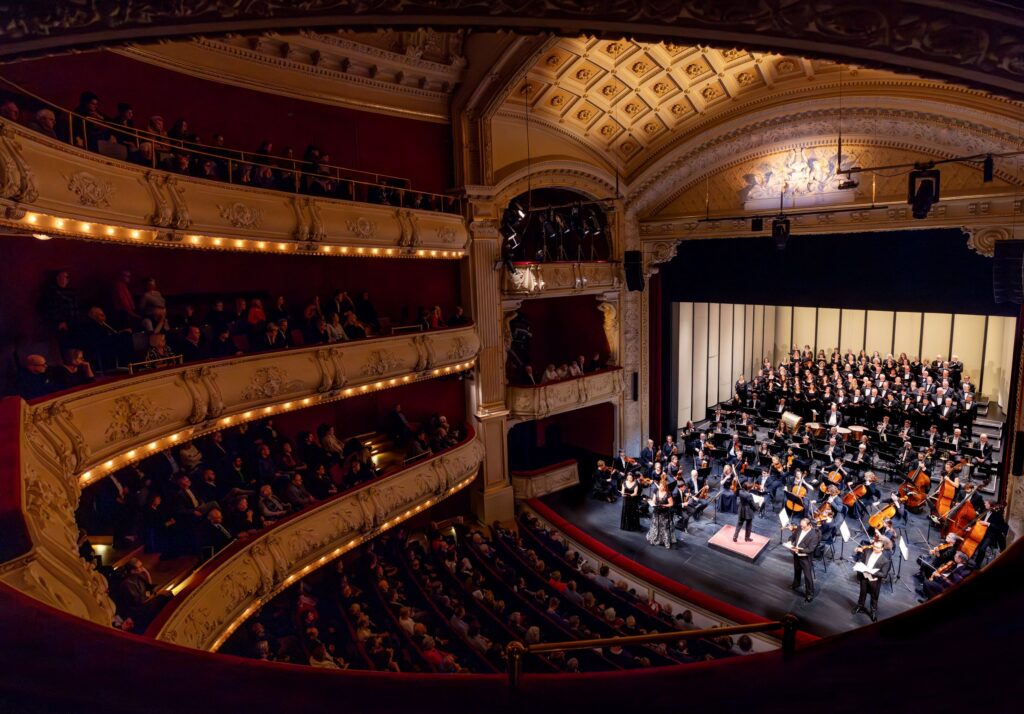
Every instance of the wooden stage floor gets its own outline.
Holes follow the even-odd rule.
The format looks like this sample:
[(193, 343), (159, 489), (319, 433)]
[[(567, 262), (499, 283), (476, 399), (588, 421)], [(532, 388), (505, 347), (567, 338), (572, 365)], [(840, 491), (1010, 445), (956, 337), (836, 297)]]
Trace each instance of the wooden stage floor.
[[(819, 562), (815, 564), (817, 597), (807, 604), (802, 593), (791, 591), (793, 571), (791, 554), (780, 545), (779, 522), (775, 514), (754, 518), (753, 531), (771, 540), (753, 564), (710, 547), (707, 542), (724, 524), (737, 522), (735, 514), (721, 514), (714, 523), (714, 507), (710, 505), (699, 521), (691, 522), (688, 534), (670, 550), (648, 545), (642, 533), (620, 531), (621, 503), (611, 504), (588, 497), (583, 485), (543, 497), (542, 501), (594, 538), (624, 555), (683, 584), (753, 613), (775, 619), (791, 611), (801, 619), (801, 629), (819, 636), (833, 635), (871, 623), (866, 614), (851, 615), (858, 593), (858, 585), (852, 569), (854, 550), (865, 537), (856, 520), (850, 520), (851, 540), (841, 547), (841, 536), (836, 538), (834, 562), (829, 561), (826, 573)], [(918, 604), (913, 575), (918, 569), (916, 558), (927, 550), (923, 543), (928, 533), (928, 522), (924, 515), (911, 514), (905, 530), (910, 559), (902, 564), (902, 576), (893, 585), (883, 584), (878, 613), (880, 621)], [(879, 484), (885, 496), (896, 486), (894, 484)], [(931, 545), (939, 543), (939, 535), (932, 528)]]

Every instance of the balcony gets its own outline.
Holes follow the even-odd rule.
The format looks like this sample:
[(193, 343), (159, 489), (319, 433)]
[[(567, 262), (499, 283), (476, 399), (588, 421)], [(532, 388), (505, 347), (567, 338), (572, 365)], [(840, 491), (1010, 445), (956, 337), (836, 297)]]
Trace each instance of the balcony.
[(517, 500), (526, 500), (535, 498), (576, 485), (580, 482), (578, 464), (576, 460), (572, 459), (531, 471), (510, 471), (510, 478)]
[(505, 297), (555, 297), (582, 294), (595, 294), (618, 289), (620, 285), (620, 264), (611, 262), (582, 262), (578, 263), (559, 262), (555, 263), (517, 263), (515, 273), (505, 270), (502, 288)]
[(358, 489), (344, 493), (289, 518), (251, 540), (235, 542), (191, 575), (174, 599), (164, 609), (146, 633), (160, 640), (197, 649), (216, 651), (236, 627), (272, 597), (312, 571), (411, 516), (468, 486), (475, 478), (484, 457), (483, 443), (471, 432), (462, 443), (425, 461), (419, 462)]
[(617, 401), (623, 390), (623, 370), (617, 367), (597, 371), (580, 377), (567, 379), (534, 386), (509, 385), (507, 392), (507, 402), (510, 407), (510, 419), (523, 420), (537, 419), (601, 403)]
[(469, 369), (474, 363), (480, 345), (473, 326), (440, 331), (266, 353), (164, 370), (69, 392), (30, 405), (15, 397), (0, 402), (0, 430), (11, 454), (0, 467), (0, 525), (4, 526), (0, 560), (13, 561), (0, 568), (0, 579), (56, 608), (99, 622), (109, 623), (113, 610), (102, 578), (77, 555), (75, 511), (82, 486), (128, 464), (202, 434), (245, 421)]
[(327, 198), (236, 185), (175, 174), (106, 157), (50, 138), (4, 120), (0, 122), (0, 224), (30, 232), (140, 245), (167, 245), (214, 250), (239, 250), (259, 252), (396, 257), (460, 258), (467, 248), (468, 236), (462, 216), (432, 211)]

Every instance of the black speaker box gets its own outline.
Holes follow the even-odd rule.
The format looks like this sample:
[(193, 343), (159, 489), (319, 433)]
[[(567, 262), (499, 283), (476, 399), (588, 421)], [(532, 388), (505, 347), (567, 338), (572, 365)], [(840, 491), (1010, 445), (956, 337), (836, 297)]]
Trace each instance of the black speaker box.
[(639, 395), (639, 372), (632, 372), (632, 401), (638, 401)]
[(1020, 304), (1024, 303), (1024, 241), (996, 241), (992, 267), (993, 296), (995, 303), (1011, 303)]
[(634, 250), (624, 252), (624, 269), (627, 287), (628, 291), (643, 291), (644, 287), (644, 279), (642, 271), (642, 256), (641, 251)]
[(1014, 452), (1013, 461), (1011, 467), (1011, 473), (1015, 475), (1020, 475), (1024, 470), (1024, 431), (1018, 431), (1015, 435)]

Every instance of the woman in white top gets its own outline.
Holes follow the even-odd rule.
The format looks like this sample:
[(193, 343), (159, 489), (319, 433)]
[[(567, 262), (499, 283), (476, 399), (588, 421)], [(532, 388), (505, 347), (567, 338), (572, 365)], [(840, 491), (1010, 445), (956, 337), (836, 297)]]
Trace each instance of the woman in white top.
[(339, 314), (335, 312), (330, 315), (330, 322), (325, 326), (327, 331), (330, 343), (349, 340), (345, 332)]
[(556, 381), (560, 378), (553, 364), (549, 364), (542, 375), (541, 384), (548, 383), (546, 382)]

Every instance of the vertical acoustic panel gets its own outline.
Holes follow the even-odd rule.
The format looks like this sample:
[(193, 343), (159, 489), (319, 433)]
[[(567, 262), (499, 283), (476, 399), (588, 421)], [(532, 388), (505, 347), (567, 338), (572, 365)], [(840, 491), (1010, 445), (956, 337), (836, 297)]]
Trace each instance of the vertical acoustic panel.
[(861, 309), (842, 309), (842, 329), (840, 337), (840, 349), (845, 354), (848, 350), (852, 350), (856, 353), (865, 348), (864, 341), (865, 311)]
[(710, 303), (708, 314), (708, 352), (706, 382), (706, 391), (705, 406), (712, 406), (718, 402), (718, 381), (720, 334), (720, 320), (721, 306), (717, 303)]
[(766, 306), (756, 304), (753, 308), (753, 319), (752, 358), (751, 373), (747, 376), (751, 380), (759, 368), (760, 363), (764, 356), (769, 355), (774, 351), (771, 346), (765, 351), (766, 338)]
[(678, 340), (677, 344), (678, 356), (677, 416), (678, 426), (684, 426), (687, 421), (693, 420), (691, 398), (692, 393), (693, 347), (694, 332), (693, 325), (694, 304), (690, 302), (678, 303), (677, 326)]
[(1007, 411), (1009, 402), (1012, 372), (1012, 365), (1016, 322), (1014, 318), (1004, 317), (1002, 334), (1003, 338), (1002, 352), (1003, 360), (999, 386), (998, 403), (1003, 410)]
[(748, 380), (752, 379), (755, 349), (754, 351), (754, 322), (755, 306), (751, 305), (744, 305), (744, 318), (743, 322), (744, 328), (744, 358), (741, 372)]
[(878, 351), (883, 358), (893, 352), (893, 335), (894, 313), (890, 311), (867, 310), (866, 338), (866, 348), (869, 352)]
[(691, 412), (694, 420), (700, 420), (704, 418), (707, 405), (708, 332), (708, 325), (709, 307), (708, 303), (695, 303), (693, 314), (693, 347), (691, 403)]
[(731, 377), (734, 352), (740, 348), (740, 343), (734, 340), (734, 328), (733, 324), (734, 312), (734, 305), (720, 305), (719, 356), (718, 385), (717, 389), (718, 401), (730, 399), (731, 395)]
[(924, 313), (921, 342), (921, 360), (929, 362), (937, 358), (948, 359), (952, 321), (952, 315), (947, 313)]
[(971, 375), (973, 381), (978, 383), (981, 395), (993, 399), (1002, 406), (999, 396), (1003, 379), (1004, 365), (1009, 365), (1012, 359), (1012, 353), (1008, 355), (1003, 355), (1003, 338), (1005, 326), (1004, 321), (1016, 322), (1011, 318), (994, 316), (989, 318), (988, 327), (985, 338), (985, 358), (981, 370), (981, 374), (975, 374), (973, 368), (965, 364), (965, 371)]
[(921, 336), (922, 318), (921, 313), (915, 312), (897, 312), (895, 319), (895, 335), (893, 351), (898, 356), (905, 353), (909, 358), (920, 357), (919, 350)]
[[(778, 363), (782, 356), (782, 354), (778, 348), (779, 340), (777, 339), (779, 314), (783, 311), (776, 306), (764, 306), (764, 333), (762, 349), (759, 358), (770, 357), (773, 363)], [(787, 325), (786, 334), (788, 335), (789, 331)]]
[(793, 313), (793, 328), (792, 332), (793, 336), (792, 342), (802, 351), (808, 344), (813, 348), (815, 339), (816, 317), (816, 309), (812, 307), (795, 307)]
[(824, 350), (826, 356), (831, 354), (833, 348), (839, 345), (840, 310), (835, 308), (818, 308), (817, 341), (815, 351)]
[(974, 315), (958, 314), (954, 316), (953, 329), (953, 346), (952, 353), (957, 355), (965, 367), (965, 372), (971, 376), (976, 388), (980, 377), (979, 369), (982, 363), (982, 354), (985, 341), (985, 332), (986, 318), (982, 315)]

